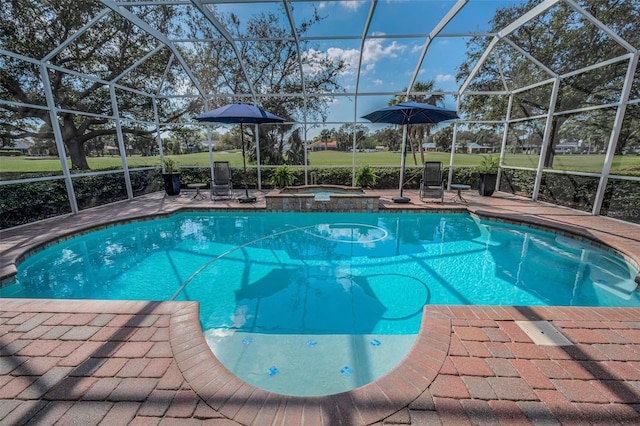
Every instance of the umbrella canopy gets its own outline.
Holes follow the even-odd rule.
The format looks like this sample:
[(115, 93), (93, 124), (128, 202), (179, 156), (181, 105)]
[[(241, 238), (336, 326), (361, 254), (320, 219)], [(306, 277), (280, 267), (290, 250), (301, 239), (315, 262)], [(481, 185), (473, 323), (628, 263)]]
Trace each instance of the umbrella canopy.
[(254, 105), (245, 103), (232, 103), (204, 113), (195, 117), (197, 121), (227, 123), (250, 123), (255, 124), (284, 122), (284, 119), (280, 117), (259, 108)]
[(241, 202), (254, 202), (257, 198), (249, 196), (246, 175), (246, 164), (244, 140), (242, 126), (245, 123), (255, 124), (274, 123), (280, 123), (285, 121), (280, 117), (259, 108), (254, 105), (245, 103), (231, 103), (213, 110), (206, 112), (195, 117), (196, 120), (206, 122), (213, 122), (235, 124), (241, 124), (241, 130), (242, 152), (243, 159), (245, 188), (245, 197), (237, 198)]
[(456, 111), (441, 108), (428, 104), (413, 102), (403, 102), (370, 113), (362, 117), (374, 123), (386, 123), (403, 125), (412, 124), (433, 124), (445, 121), (459, 118)]
[(445, 109), (427, 104), (407, 101), (398, 104), (386, 107), (368, 114), (362, 117), (374, 123), (385, 123), (403, 125), (402, 152), (400, 175), (400, 185), (399, 183), (400, 196), (393, 198), (393, 201), (399, 203), (406, 203), (410, 201), (408, 197), (403, 197), (403, 187), (405, 163), (405, 157), (407, 130), (407, 125), (412, 124), (434, 124), (445, 121), (459, 118), (456, 111)]

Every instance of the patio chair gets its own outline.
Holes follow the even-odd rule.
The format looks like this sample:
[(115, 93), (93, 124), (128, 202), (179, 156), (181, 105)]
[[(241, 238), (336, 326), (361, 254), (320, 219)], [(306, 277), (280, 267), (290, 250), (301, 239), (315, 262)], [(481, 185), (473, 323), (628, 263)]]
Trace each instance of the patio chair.
[(233, 190), (229, 162), (225, 161), (214, 162), (214, 177), (211, 186), (211, 197), (214, 201), (220, 198), (231, 198), (233, 194)]
[(442, 162), (429, 161), (424, 163), (423, 175), (420, 184), (420, 200), (422, 201), (426, 198), (440, 198), (441, 204), (444, 200), (444, 184), (442, 172)]

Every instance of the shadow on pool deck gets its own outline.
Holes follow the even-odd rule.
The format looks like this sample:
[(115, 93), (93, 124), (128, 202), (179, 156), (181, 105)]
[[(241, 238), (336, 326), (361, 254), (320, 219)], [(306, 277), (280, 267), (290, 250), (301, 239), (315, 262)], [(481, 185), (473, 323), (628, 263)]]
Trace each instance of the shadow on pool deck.
[[(342, 394), (324, 397), (286, 397), (254, 388), (238, 380), (217, 361), (206, 344), (199, 325), (197, 302), (64, 301), (0, 299), (0, 423), (5, 424), (176, 424), (187, 423), (228, 424), (481, 424), (518, 423), (639, 424), (640, 420), (640, 309), (620, 308), (425, 306), (421, 334), (408, 357), (391, 373), (376, 382)], [(609, 244), (638, 264), (640, 253), (640, 227), (502, 194), (492, 197), (466, 196), (468, 203), (394, 205), (390, 200), (396, 191), (381, 192), (383, 209), (472, 211), (476, 215), (572, 232), (602, 244)], [(83, 212), (75, 217), (59, 218), (0, 233), (2, 277), (10, 276), (15, 260), (46, 243), (48, 237), (62, 237), (71, 231), (91, 229), (113, 220), (129, 220), (156, 214), (170, 214), (181, 209), (261, 209), (260, 204), (246, 206), (231, 202), (195, 201), (188, 195), (172, 198), (154, 194), (134, 200)], [(562, 347), (536, 345), (515, 321), (549, 321), (574, 344)]]

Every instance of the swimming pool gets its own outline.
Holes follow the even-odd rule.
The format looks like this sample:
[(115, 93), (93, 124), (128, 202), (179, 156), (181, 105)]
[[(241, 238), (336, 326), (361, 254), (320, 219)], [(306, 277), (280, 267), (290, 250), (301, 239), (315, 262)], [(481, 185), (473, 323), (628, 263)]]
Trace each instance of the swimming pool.
[(153, 300), (198, 300), (201, 304), (201, 324), (210, 347), (223, 364), (244, 381), (268, 390), (293, 395), (324, 395), (349, 390), (379, 378), (400, 362), (411, 348), (419, 329), (423, 304), (640, 306), (640, 299), (634, 280), (637, 270), (616, 255), (585, 242), (529, 228), (478, 220), (467, 214), (408, 214), (182, 213), (171, 217), (108, 228), (64, 241), (27, 258), (18, 267), (17, 283), (0, 288), (1, 297), (32, 297)]

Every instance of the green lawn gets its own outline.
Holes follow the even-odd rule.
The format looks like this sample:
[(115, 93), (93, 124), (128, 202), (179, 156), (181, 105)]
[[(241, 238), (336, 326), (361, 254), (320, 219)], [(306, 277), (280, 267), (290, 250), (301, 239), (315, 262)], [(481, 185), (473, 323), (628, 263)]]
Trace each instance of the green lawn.
[[(62, 170), (57, 157), (0, 157), (0, 173), (23, 172), (54, 172)], [(604, 160), (604, 155), (559, 155), (555, 157), (554, 169), (600, 173)], [(309, 153), (309, 161), (311, 166), (350, 166), (352, 162), (352, 153), (333, 151), (319, 151)], [(399, 153), (387, 152), (373, 152), (369, 153), (355, 153), (356, 165), (387, 166), (396, 166), (400, 164), (401, 158)], [(640, 156), (615, 156), (612, 173), (617, 174), (640, 174)], [(170, 157), (177, 161), (180, 166), (209, 166), (209, 152), (193, 154), (188, 154)], [(539, 157), (535, 155), (515, 154), (508, 154), (505, 158), (505, 164), (509, 166), (526, 167), (537, 167)], [(120, 157), (114, 156), (88, 158), (89, 165), (94, 170), (120, 168), (121, 164)], [(160, 167), (160, 156), (146, 157), (135, 155), (128, 157), (129, 168), (148, 166)], [(227, 152), (213, 152), (214, 161), (228, 161), (234, 166), (242, 166), (242, 153), (238, 150)], [(473, 154), (455, 154), (455, 166), (474, 166), (480, 163), (484, 156)], [(449, 153), (426, 153), (424, 158), (428, 161), (442, 161), (445, 165), (449, 165), (450, 157)], [(413, 156), (408, 154), (405, 165), (414, 166)], [(418, 154), (418, 164), (420, 159)]]

